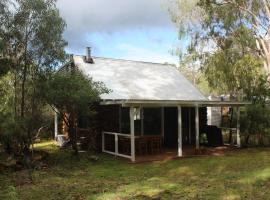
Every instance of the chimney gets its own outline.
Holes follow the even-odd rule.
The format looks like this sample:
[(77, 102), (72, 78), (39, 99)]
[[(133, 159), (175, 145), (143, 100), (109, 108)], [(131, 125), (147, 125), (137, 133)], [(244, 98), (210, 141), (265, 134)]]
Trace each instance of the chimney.
[(86, 54), (85, 61), (86, 63), (90, 63), (93, 64), (94, 62), (91, 56), (91, 47), (86, 47)]

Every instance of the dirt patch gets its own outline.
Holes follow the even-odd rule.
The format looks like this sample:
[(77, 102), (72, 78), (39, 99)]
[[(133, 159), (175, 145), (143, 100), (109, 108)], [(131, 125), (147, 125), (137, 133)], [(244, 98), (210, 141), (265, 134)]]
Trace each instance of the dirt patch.
[(19, 170), (21, 171), (17, 171), (14, 175), (13, 180), (15, 184), (15, 186), (20, 186), (28, 184), (32, 184), (33, 182), (31, 174), (31, 171), (27, 170)]
[(187, 146), (183, 148), (183, 157), (178, 157), (177, 154), (177, 150), (175, 149), (165, 149), (159, 154), (149, 155), (137, 156), (136, 159), (136, 163), (141, 163), (159, 161), (166, 161), (174, 159), (179, 159), (192, 157), (209, 156), (222, 156), (229, 152), (230, 152), (236, 149), (236, 148), (228, 146), (214, 147), (200, 147), (202, 148), (196, 150), (195, 147), (189, 146)]
[(225, 146), (221, 146), (219, 147), (204, 147), (198, 150), (194, 150), (194, 154), (197, 155), (213, 155), (217, 156), (220, 155), (224, 155), (228, 152), (233, 150), (234, 149), (236, 148)]

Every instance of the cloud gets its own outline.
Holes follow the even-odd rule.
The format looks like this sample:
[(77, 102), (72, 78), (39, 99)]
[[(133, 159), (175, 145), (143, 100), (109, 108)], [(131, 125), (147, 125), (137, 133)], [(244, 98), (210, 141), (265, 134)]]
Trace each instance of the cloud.
[(146, 26), (167, 26), (170, 22), (166, 9), (166, 5), (165, 0), (74, 0), (59, 0), (57, 4), (63, 17), (66, 19), (68, 24), (74, 28), (78, 30), (101, 31), (107, 31), (109, 32), (127, 28), (142, 28)]
[(88, 45), (94, 46), (93, 41), (87, 40), (87, 36), (92, 33), (98, 32), (99, 33), (105, 33), (109, 35), (115, 32), (120, 32), (134, 30), (144, 30), (163, 27), (165, 28), (172, 27), (172, 24), (168, 13), (166, 9), (166, 0), (58, 0), (57, 5), (60, 11), (61, 16), (66, 20), (67, 28), (64, 35), (69, 43), (69, 49), (78, 49)]

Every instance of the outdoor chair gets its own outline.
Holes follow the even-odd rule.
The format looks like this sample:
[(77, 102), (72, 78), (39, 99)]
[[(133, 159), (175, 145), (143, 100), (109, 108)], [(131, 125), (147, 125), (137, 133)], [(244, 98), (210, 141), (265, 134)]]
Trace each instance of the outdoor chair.
[(161, 151), (162, 141), (160, 137), (153, 137), (149, 138), (149, 145), (151, 154), (160, 153)]
[(126, 155), (130, 155), (130, 148), (131, 150), (130, 143), (130, 139), (125, 137), (119, 137), (119, 145), (120, 143), (119, 148), (120, 146), (119, 150), (120, 152)]
[(148, 154), (148, 143), (146, 139), (144, 138), (139, 138), (137, 139), (136, 140), (136, 146), (138, 147), (137, 149), (137, 153), (138, 151), (139, 155), (144, 155)]

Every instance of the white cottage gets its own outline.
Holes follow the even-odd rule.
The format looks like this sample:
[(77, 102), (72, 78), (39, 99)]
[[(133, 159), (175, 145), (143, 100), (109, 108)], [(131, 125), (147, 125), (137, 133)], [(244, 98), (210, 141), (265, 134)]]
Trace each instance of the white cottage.
[[(102, 120), (101, 145), (102, 151), (111, 154), (131, 159), (132, 161), (136, 161), (136, 155), (155, 154), (160, 152), (165, 148), (169, 148), (177, 150), (177, 156), (182, 157), (184, 145), (194, 146), (195, 149), (200, 149), (200, 135), (207, 124), (207, 118), (206, 107), (236, 106), (239, 120), (239, 107), (246, 103), (240, 102), (218, 101), (208, 100), (194, 85), (184, 77), (176, 67), (168, 64), (164, 64), (108, 58), (92, 57), (88, 47), (86, 56), (74, 56), (71, 63), (85, 74), (93, 78), (94, 81), (102, 81), (111, 92), (101, 96), (100, 108), (100, 120)], [(240, 126), (238, 119), (237, 132), (237, 144), (240, 148)], [(56, 135), (58, 130), (56, 122)], [(70, 67), (66, 64), (64, 68)]]

